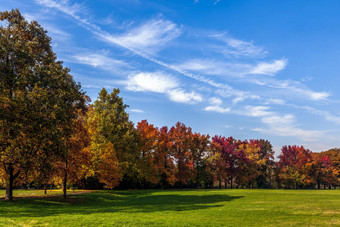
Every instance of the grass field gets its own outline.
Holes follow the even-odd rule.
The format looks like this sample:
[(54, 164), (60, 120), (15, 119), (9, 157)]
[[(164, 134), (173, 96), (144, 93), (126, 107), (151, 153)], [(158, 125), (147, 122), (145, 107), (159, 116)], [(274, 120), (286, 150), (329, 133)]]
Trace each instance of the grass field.
[[(62, 195), (62, 191), (61, 190), (57, 190), (53, 189), (55, 190), (47, 190), (47, 194), (45, 196), (44, 191), (45, 190), (14, 190), (13, 192), (13, 196), (17, 198), (26, 197), (45, 197), (58, 195)], [(67, 192), (70, 193), (80, 193), (89, 192), (89, 190), (71, 190)], [(5, 190), (0, 190), (0, 199), (4, 198), (5, 196)]]
[[(340, 226), (340, 190), (234, 190), (174, 190), (156, 191), (152, 190), (138, 191), (114, 191), (110, 193), (102, 191), (76, 195), (71, 195), (65, 202), (61, 197), (41, 198), (21, 198), (11, 202), (0, 201), (0, 226), (146, 226), (272, 226)], [(1, 190), (0, 196), (4, 194)]]

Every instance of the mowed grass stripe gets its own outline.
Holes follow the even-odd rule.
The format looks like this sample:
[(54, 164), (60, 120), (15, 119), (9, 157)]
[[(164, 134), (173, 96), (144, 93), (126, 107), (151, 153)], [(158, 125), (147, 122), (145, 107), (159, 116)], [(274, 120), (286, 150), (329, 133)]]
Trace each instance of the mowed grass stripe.
[(60, 197), (40, 198), (26, 198), (18, 199), (13, 202), (0, 201), (0, 225), (13, 226), (126, 226), (249, 226), (340, 226), (340, 190), (238, 190), (170, 190), (158, 191), (154, 190), (134, 191), (114, 191), (110, 192), (100, 191), (86, 194), (70, 195), (66, 201)]

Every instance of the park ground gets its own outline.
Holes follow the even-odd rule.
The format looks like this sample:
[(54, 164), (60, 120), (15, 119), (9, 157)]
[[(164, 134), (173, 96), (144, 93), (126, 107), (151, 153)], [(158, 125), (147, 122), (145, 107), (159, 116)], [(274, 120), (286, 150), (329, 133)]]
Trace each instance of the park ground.
[[(0, 226), (340, 226), (340, 190), (270, 190), (229, 189), (225, 190), (169, 190), (159, 191), (155, 190), (131, 191), (76, 191), (65, 200), (60, 196), (61, 192), (57, 191), (48, 191), (48, 196), (43, 196), (43, 191), (35, 190), (18, 190), (14, 191), (15, 200), (11, 202), (0, 200)], [(4, 196), (4, 191), (0, 191), (0, 199)]]

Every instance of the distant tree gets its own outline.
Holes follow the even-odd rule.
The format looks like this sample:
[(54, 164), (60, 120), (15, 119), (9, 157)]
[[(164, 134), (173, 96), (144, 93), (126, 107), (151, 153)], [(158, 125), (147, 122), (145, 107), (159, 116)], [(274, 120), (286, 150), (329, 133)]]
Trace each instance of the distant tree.
[(245, 153), (243, 149), (239, 149), (241, 142), (231, 137), (213, 136), (212, 141), (217, 150), (220, 154), (220, 158), (222, 158), (223, 168), (224, 168), (223, 172), (225, 173), (225, 188), (227, 184), (228, 181), (230, 184), (231, 188), (233, 188), (233, 182), (236, 177), (240, 176), (242, 169), (242, 168), (248, 161), (248, 160)]
[(191, 148), (192, 134), (191, 128), (186, 126), (183, 123), (177, 122), (176, 125), (171, 128), (169, 132), (169, 136), (172, 144), (171, 147), (171, 151), (174, 157), (175, 161), (177, 165), (177, 175), (176, 173), (178, 183), (180, 188), (182, 188), (183, 184), (187, 184), (188, 180), (192, 180), (193, 174), (193, 164), (192, 153), (190, 149)]
[(0, 161), (6, 174), (6, 200), (13, 200), (12, 192), (14, 180), (21, 175), (35, 168), (41, 160), (41, 156), (52, 157), (52, 153), (58, 156), (62, 156), (68, 148), (70, 135), (74, 132), (71, 126), (77, 115), (77, 110), (85, 107), (84, 95), (79, 84), (76, 84), (69, 73), (69, 69), (63, 67), (62, 62), (58, 61), (50, 45), (51, 39), (46, 35), (46, 31), (35, 21), (28, 23), (17, 9), (10, 11), (0, 12), (0, 18), (2, 22), (0, 28), (0, 142)]
[(139, 141), (139, 153), (140, 151), (139, 158), (139, 177), (141, 181), (143, 187), (147, 183), (155, 184), (158, 183), (156, 166), (155, 165), (155, 154), (157, 151), (159, 133), (158, 129), (151, 124), (150, 124), (145, 120), (143, 120), (137, 124), (137, 129)]
[(338, 148), (334, 148), (327, 151), (321, 152), (320, 155), (329, 157), (330, 163), (330, 167), (331, 175), (330, 180), (331, 178), (331, 182), (329, 182), (329, 186), (331, 184), (335, 187), (340, 185), (340, 149)]
[(210, 143), (209, 139), (210, 137), (209, 135), (205, 135), (198, 133), (193, 133), (192, 137), (191, 146), (190, 150), (191, 150), (193, 161), (194, 170), (196, 177), (195, 175), (196, 188), (199, 188), (201, 183), (202, 177), (203, 177), (206, 170), (207, 164), (207, 156), (209, 155), (209, 151), (210, 147), (209, 148)]
[(155, 151), (154, 157), (155, 169), (157, 173), (157, 178), (162, 189), (163, 189), (165, 185), (174, 185), (176, 181), (176, 167), (174, 162), (174, 158), (171, 151), (172, 144), (168, 129), (165, 125), (164, 127), (160, 128), (159, 131), (159, 135), (158, 139), (157, 148)]
[(306, 183), (312, 183), (305, 180), (303, 180), (310, 176), (306, 172), (306, 166), (312, 162), (312, 153), (310, 150), (306, 149), (302, 146), (292, 145), (294, 146), (283, 146), (281, 150), (281, 154), (279, 155), (279, 159), (278, 166), (280, 173), (278, 176), (281, 183), (285, 185), (286, 188), (297, 188), (300, 186), (306, 186)]
[(257, 187), (270, 187), (271, 181), (272, 172), (274, 161), (272, 146), (269, 141), (265, 140), (256, 140), (252, 139), (248, 141), (243, 141), (239, 148), (244, 150), (249, 161), (246, 167), (246, 170), (242, 171), (244, 174), (248, 172), (248, 178), (247, 180), (249, 185), (253, 185), (256, 183)]
[[(128, 107), (119, 96), (120, 90), (115, 88), (110, 94), (104, 87), (99, 93), (99, 97), (94, 103), (94, 114), (93, 118), (94, 124), (92, 144), (91, 146), (97, 163), (97, 167), (102, 167), (107, 165), (108, 163), (101, 165), (104, 161), (103, 157), (111, 157), (114, 161), (117, 157), (117, 161), (110, 162), (115, 165), (113, 169), (119, 171), (113, 175), (126, 180), (131, 184), (131, 180), (137, 181), (138, 169), (138, 147), (137, 132), (129, 118), (129, 116), (125, 109)], [(109, 174), (105, 174), (104, 176), (109, 176)], [(106, 154), (102, 153), (104, 150)]]

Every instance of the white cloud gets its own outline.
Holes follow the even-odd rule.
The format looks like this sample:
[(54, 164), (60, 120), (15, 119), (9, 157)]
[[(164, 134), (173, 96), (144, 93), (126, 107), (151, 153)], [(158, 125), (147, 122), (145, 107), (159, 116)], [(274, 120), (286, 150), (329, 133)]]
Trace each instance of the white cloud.
[(273, 98), (269, 98), (268, 100), (267, 98), (265, 104), (271, 104), (284, 105), (286, 103), (285, 100), (281, 99)]
[(191, 104), (203, 101), (202, 95), (198, 93), (193, 91), (187, 92), (179, 87), (177, 80), (172, 76), (168, 74), (161, 72), (156, 72), (150, 73), (142, 72), (129, 77), (128, 81), (125, 82), (126, 86), (126, 89), (133, 91), (150, 92), (160, 93), (167, 94), (168, 98), (172, 101), (182, 103), (187, 103)]
[(181, 32), (177, 25), (172, 22), (168, 20), (156, 19), (147, 22), (139, 27), (138, 27), (126, 32), (125, 34), (118, 35), (114, 35), (110, 38), (113, 39), (118, 43), (120, 43), (132, 49), (140, 51), (145, 53), (152, 54), (158, 51), (161, 47), (166, 45), (172, 40), (179, 36)]
[(249, 72), (252, 68), (251, 64), (233, 63), (225, 62), (212, 59), (208, 59), (197, 58), (189, 60), (177, 65), (178, 68), (182, 70), (186, 70), (193, 71), (208, 75), (233, 76), (237, 76), (239, 77), (243, 76)]
[(246, 106), (244, 112), (245, 115), (249, 116), (258, 117), (271, 115), (274, 113), (268, 110), (271, 108), (267, 106)]
[(261, 121), (269, 127), (267, 128), (256, 128), (252, 130), (256, 131), (271, 135), (285, 136), (290, 136), (297, 137), (295, 138), (302, 140), (300, 141), (314, 142), (318, 140), (324, 136), (324, 132), (315, 130), (306, 130), (298, 128), (295, 124), (295, 116), (293, 115), (287, 114), (289, 115), (279, 116), (274, 115), (274, 116), (263, 117)]
[(216, 46), (215, 50), (224, 54), (228, 56), (233, 55), (237, 57), (241, 56), (250, 57), (262, 57), (268, 53), (264, 49), (253, 44), (253, 42), (249, 42), (238, 39), (236, 39), (230, 36), (226, 35), (226, 33), (220, 33), (218, 34), (210, 35), (210, 37), (223, 42), (224, 45), (220, 45)]
[(272, 62), (262, 62), (256, 65), (250, 72), (252, 74), (260, 74), (272, 76), (276, 74), (278, 72), (285, 68), (287, 64), (287, 60), (285, 59), (281, 59), (279, 60), (275, 60)]
[(81, 4), (70, 4), (68, 0), (55, 1), (53, 0), (34, 0), (39, 4), (49, 8), (55, 8), (68, 15), (74, 17), (78, 16), (76, 14), (80, 12), (85, 8), (80, 5)]
[(137, 113), (144, 113), (144, 111), (139, 109), (131, 109), (128, 111), (132, 112)]
[(181, 89), (176, 89), (168, 91), (169, 99), (175, 102), (186, 103), (194, 103), (201, 102), (203, 99), (201, 95), (197, 93), (192, 91), (193, 92), (186, 92)]
[(213, 97), (209, 99), (209, 102), (213, 105), (221, 105), (222, 104), (222, 100), (221, 99), (216, 97)]
[(126, 83), (126, 89), (133, 91), (155, 92), (158, 93), (166, 93), (170, 90), (178, 87), (178, 83), (176, 79), (174, 79), (171, 75), (163, 73), (164, 72), (155, 72), (149, 73), (145, 72), (141, 72), (141, 73), (136, 74), (129, 77), (128, 81)]
[(216, 106), (208, 106), (203, 109), (206, 111), (208, 111), (222, 113), (228, 113), (230, 112), (230, 108), (224, 108), (220, 106), (214, 105)]
[(337, 124), (340, 124), (340, 115), (334, 115), (327, 111), (315, 109), (315, 108), (308, 106), (301, 106), (290, 104), (289, 106), (299, 109), (303, 109), (306, 110), (311, 113), (322, 116), (327, 120), (333, 122)]
[(294, 121), (295, 119), (294, 115), (288, 114), (289, 115), (279, 116), (274, 116), (264, 117), (262, 118), (262, 122), (269, 125), (276, 125), (274, 124), (283, 125), (291, 125)]
[(87, 53), (83, 53), (83, 54), (74, 55), (71, 60), (72, 61), (76, 63), (81, 64), (89, 65), (96, 68), (98, 67), (102, 69), (111, 71), (120, 69), (121, 68), (129, 68), (130, 66), (126, 63), (123, 61), (108, 57), (106, 54)]

